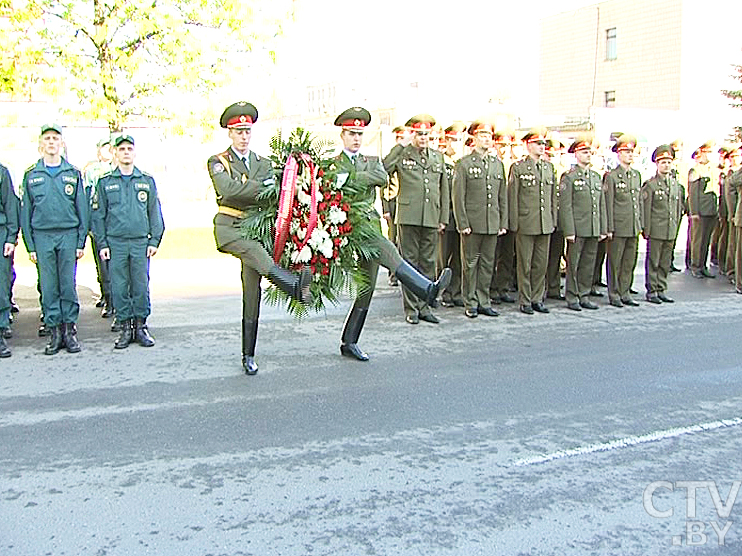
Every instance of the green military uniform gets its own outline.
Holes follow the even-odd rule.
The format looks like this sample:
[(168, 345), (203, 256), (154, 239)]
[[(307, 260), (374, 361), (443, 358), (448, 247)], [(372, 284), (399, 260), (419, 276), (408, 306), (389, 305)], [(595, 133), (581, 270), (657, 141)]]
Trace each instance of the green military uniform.
[[(641, 190), (643, 234), (647, 241), (647, 252), (645, 262), (645, 284), (648, 300), (657, 304), (661, 300), (672, 301), (664, 295), (667, 289), (667, 279), (672, 261), (672, 247), (682, 209), (681, 192), (680, 185), (672, 175), (662, 176), (658, 174), (644, 183)], [(658, 161), (664, 156), (675, 156), (670, 146), (661, 146), (656, 149), (652, 157), (653, 161)]]
[[(115, 166), (114, 163), (97, 160), (87, 165), (83, 171), (83, 179), (86, 196), (90, 205), (90, 215), (92, 220), (93, 210), (96, 210), (98, 202), (96, 189), (96, 185), (99, 179), (106, 174), (114, 170)], [(112, 302), (111, 297), (111, 286), (108, 261), (101, 259), (99, 254), (100, 249), (95, 242), (95, 238), (91, 236), (92, 248), (96, 269), (97, 277), (104, 305), (102, 313), (103, 318), (111, 315)], [(98, 149), (106, 145), (108, 141), (98, 143)], [(89, 226), (92, 232), (92, 222), (89, 222)]]
[[(491, 315), (490, 287), (495, 264), (495, 255), (498, 236), (501, 229), (506, 229), (508, 224), (508, 208), (507, 189), (504, 166), (498, 158), (475, 151), (458, 161), (455, 167), (453, 186), (453, 204), (455, 219), (459, 232), (468, 228), (472, 232), (467, 235), (461, 234), (461, 250), (463, 258), (463, 295), (468, 316), (476, 316), (479, 311)], [(470, 126), (470, 134), (477, 133)]]
[(735, 254), (734, 258), (735, 264), (734, 268), (736, 292), (742, 294), (742, 199), (742, 168), (734, 171), (730, 177), (728, 184), (736, 193), (736, 205), (733, 214), (733, 221), (735, 236)]
[[(131, 332), (132, 320), (135, 324), (135, 337), (139, 337), (151, 310), (149, 291), (149, 258), (147, 254), (147, 246), (159, 247), (165, 228), (154, 178), (135, 167), (132, 174), (124, 176), (118, 168), (100, 178), (96, 186), (97, 204), (93, 212), (93, 233), (99, 249), (110, 249), (110, 269), (112, 299), (117, 319)], [(117, 142), (130, 139), (123, 135)], [(147, 347), (153, 343), (143, 342)]]
[(574, 237), (574, 241), (567, 241), (567, 271), (565, 295), (569, 307), (579, 310), (580, 306), (593, 309), (598, 307), (587, 299), (591, 288), (596, 254), (599, 239), (607, 234), (606, 207), (600, 177), (596, 171), (575, 164), (570, 171), (562, 175), (560, 182), (559, 215), (559, 225), (565, 238)]
[[(7, 244), (15, 245), (20, 227), (20, 203), (14, 191), (8, 169), (0, 163), (0, 250)], [(9, 357), (11, 353), (6, 344), (4, 336), (10, 325), (11, 257), (2, 256), (2, 252), (0, 251), (0, 358)]]
[(736, 241), (736, 230), (734, 224), (738, 194), (737, 188), (732, 183), (732, 177), (735, 173), (735, 169), (730, 169), (725, 176), (724, 193), (724, 198), (723, 202), (726, 208), (726, 212), (727, 230), (728, 228), (726, 251), (724, 256), (726, 265), (725, 269), (727, 276), (731, 277), (735, 273)]
[(641, 175), (635, 168), (620, 166), (606, 173), (603, 179), (603, 189), (606, 200), (607, 218), (607, 232), (613, 236), (606, 246), (608, 256), (609, 272), (608, 294), (610, 303), (617, 306), (624, 304), (634, 306), (638, 304), (631, 298), (630, 291), (637, 259), (638, 237), (642, 230)]
[[(427, 278), (432, 279), (435, 274), (436, 249), (438, 244), (438, 229), (448, 224), (449, 214), (449, 186), (442, 154), (428, 147), (418, 148), (412, 145), (404, 146), (398, 143), (383, 160), (384, 167), (390, 176), (397, 176), (399, 183), (396, 220), (400, 237), (400, 250), (403, 258)], [(406, 286), (403, 290), (403, 302), (406, 319), (413, 324), (420, 318), (433, 322), (438, 322), (426, 302), (413, 294)], [(413, 117), (406, 125), (419, 132), (429, 131), (436, 123), (429, 115)]]
[[(546, 297), (552, 299), (566, 299), (561, 293), (561, 262), (565, 252), (565, 243), (564, 234), (560, 226), (558, 220), (556, 226), (550, 237), (547, 267), (546, 288)], [(557, 163), (553, 163), (553, 157), (549, 159), (555, 167), (557, 179), (558, 179), (571, 169), (562, 162), (564, 157), (560, 156)], [(560, 141), (551, 139), (549, 143), (552, 149), (561, 149), (562, 145)], [(560, 199), (560, 191), (557, 187), (557, 213), (559, 209)]]
[(694, 218), (691, 230), (691, 269), (695, 277), (714, 277), (707, 269), (707, 260), (709, 252), (711, 237), (717, 224), (719, 188), (719, 177), (717, 169), (710, 163), (704, 164), (696, 163), (689, 172), (688, 179), (688, 191), (690, 215)]
[(47, 328), (67, 328), (76, 324), (79, 314), (79, 304), (75, 285), (77, 257), (75, 251), (84, 249), (88, 228), (88, 205), (80, 171), (62, 158), (60, 166), (48, 168), (42, 159), (26, 170), (22, 184), (21, 222), (25, 247), (29, 253), (36, 253), (42, 299), (42, 308)]
[(449, 187), (449, 216), (448, 223), (444, 232), (440, 237), (438, 262), (437, 267), (437, 275), (445, 268), (450, 267), (452, 271), (451, 283), (441, 294), (443, 306), (463, 306), (462, 287), (462, 272), (461, 239), (457, 230), (452, 198), (454, 171), (456, 161), (444, 153), (444, 161)]
[[(495, 267), (490, 288), (490, 298), (493, 303), (498, 303), (503, 302), (512, 303), (516, 300), (509, 293), (510, 290), (514, 283), (515, 239), (515, 234), (509, 230), (504, 234), (499, 236), (497, 241)], [(498, 156), (503, 164), (505, 172), (505, 176), (509, 176), (510, 169), (514, 161), (509, 156), (502, 159)]]
[[(555, 230), (557, 219), (557, 186), (554, 166), (548, 161), (536, 160), (530, 155), (511, 165), (508, 183), (509, 229), (516, 234), (515, 239), (520, 310), (530, 314), (536, 306), (543, 312), (547, 312), (543, 304), (550, 235)], [(522, 140), (527, 141), (534, 137), (530, 132)]]

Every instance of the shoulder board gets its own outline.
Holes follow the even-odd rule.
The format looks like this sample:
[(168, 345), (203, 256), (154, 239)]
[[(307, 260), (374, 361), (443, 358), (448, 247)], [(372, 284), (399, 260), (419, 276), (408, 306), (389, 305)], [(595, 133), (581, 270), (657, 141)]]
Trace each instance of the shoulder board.
[(154, 181), (154, 179), (152, 175), (146, 172), (143, 171), (141, 172), (143, 177), (148, 178)]
[(25, 173), (27, 173), (35, 169), (36, 165), (36, 163), (35, 163), (31, 165), (25, 170)]

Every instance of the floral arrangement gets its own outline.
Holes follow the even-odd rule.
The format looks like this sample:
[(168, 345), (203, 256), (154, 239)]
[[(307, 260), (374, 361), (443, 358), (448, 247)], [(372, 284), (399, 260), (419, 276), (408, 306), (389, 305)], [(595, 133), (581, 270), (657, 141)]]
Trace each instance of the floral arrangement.
[[(259, 241), (281, 266), (297, 271), (307, 264), (311, 269), (314, 279), (310, 287), (315, 300), (310, 307), (320, 312), (328, 301), (336, 305), (342, 292), (351, 295), (368, 288), (369, 278), (357, 265), (360, 258), (368, 259), (378, 256), (371, 240), (380, 231), (373, 203), (375, 196), (368, 194), (368, 186), (356, 178), (353, 168), (329, 156), (328, 144), (314, 138), (305, 130), (297, 127), (285, 141), (279, 133), (271, 139), (271, 157), (276, 173), (275, 184), (266, 186), (257, 196), (258, 204), (247, 209), (242, 224), (242, 233), (245, 238)], [(270, 285), (265, 294), (269, 303), (287, 303), (288, 311), (298, 317), (306, 316), (308, 307), (291, 299), (276, 287)]]

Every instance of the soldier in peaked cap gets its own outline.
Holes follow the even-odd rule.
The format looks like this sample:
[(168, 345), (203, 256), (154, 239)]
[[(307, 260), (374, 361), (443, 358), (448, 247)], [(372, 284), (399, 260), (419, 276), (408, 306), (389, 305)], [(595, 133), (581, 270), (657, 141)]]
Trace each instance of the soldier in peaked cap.
[[(495, 304), (506, 303), (515, 303), (515, 299), (509, 293), (515, 281), (515, 234), (508, 230), (505, 234), (499, 236), (497, 240), (495, 266), (490, 287), (490, 294), (491, 302)], [(494, 141), (495, 155), (503, 164), (505, 176), (509, 175), (510, 168), (515, 160), (512, 153), (513, 136), (511, 132), (498, 131), (494, 132)]]
[(716, 278), (708, 269), (707, 262), (712, 234), (717, 223), (718, 209), (718, 200), (720, 192), (719, 179), (719, 171), (710, 160), (709, 156), (713, 149), (713, 141), (706, 141), (694, 152), (692, 157), (695, 162), (688, 175), (688, 186), (689, 208), (692, 221), (691, 236), (691, 271), (693, 276), (697, 278)]
[(520, 312), (531, 315), (535, 312), (548, 313), (549, 309), (543, 304), (550, 234), (554, 231), (557, 220), (557, 190), (555, 169), (551, 163), (542, 159), (546, 143), (545, 130), (541, 128), (534, 128), (523, 136), (522, 140), (526, 146), (528, 156), (512, 165), (508, 182), (509, 229), (516, 234), (516, 253)]
[[(437, 274), (439, 275), (443, 268), (451, 267), (452, 277), (451, 282), (447, 288), (441, 292), (441, 304), (445, 307), (464, 307), (464, 301), (462, 297), (462, 275), (461, 242), (455, 219), (452, 198), (450, 202), (449, 221), (444, 232), (440, 237), (439, 252), (437, 264)], [(443, 152), (444, 162), (449, 183), (449, 192), (452, 197), (454, 169), (456, 163), (459, 158), (459, 153), (454, 147), (454, 143), (460, 140), (465, 127), (461, 124), (453, 124), (445, 129), (444, 134), (445, 148)]]
[[(399, 227), (401, 255), (411, 264), (401, 267), (405, 274), (394, 272), (403, 285), (413, 283), (418, 279), (409, 271), (417, 268), (428, 280), (435, 276), (435, 264), (438, 235), (445, 230), (449, 217), (449, 186), (443, 156), (436, 150), (428, 147), (429, 134), (435, 123), (434, 117), (424, 114), (412, 117), (405, 125), (412, 130), (412, 135), (393, 148), (383, 161), (384, 166), (390, 176), (397, 176), (399, 183), (396, 222)], [(418, 324), (420, 319), (436, 324), (440, 321), (429, 308), (436, 298), (430, 294), (421, 296), (414, 290), (405, 286), (403, 290), (403, 302), (406, 321), (410, 324)], [(449, 269), (441, 273), (434, 289), (430, 293), (443, 289), (450, 283), (451, 273)], [(421, 287), (426, 284), (415, 284)]]
[(254, 359), (260, 306), (260, 280), (263, 275), (284, 292), (302, 303), (311, 303), (310, 285), (312, 278), (310, 269), (306, 267), (297, 275), (277, 265), (258, 241), (243, 239), (240, 228), (244, 209), (256, 203), (261, 188), (274, 185), (274, 174), (271, 161), (258, 155), (249, 149), (252, 127), (258, 117), (258, 111), (251, 103), (239, 102), (227, 107), (220, 118), (220, 126), (225, 129), (232, 144), (224, 151), (209, 158), (207, 166), (216, 194), (218, 211), (214, 219), (216, 245), (220, 252), (229, 253), (242, 261), (242, 291), (243, 309), (242, 332), (242, 366), (247, 375), (255, 375), (258, 371), (258, 366)]
[[(561, 294), (561, 278), (560, 280), (561, 261), (565, 254), (565, 241), (564, 236), (558, 220), (556, 227), (550, 238), (548, 259), (547, 266), (546, 289), (546, 297), (551, 299), (564, 300), (565, 296)], [(558, 178), (564, 175), (570, 168), (564, 165), (562, 154), (566, 147), (559, 139), (553, 137), (547, 140), (544, 158), (553, 164)], [(560, 192), (558, 189), (557, 198), (557, 213), (559, 209), (560, 200)]]
[(21, 220), (24, 242), (29, 256), (38, 268), (45, 326), (52, 332), (44, 353), (51, 356), (64, 347), (72, 354), (81, 350), (76, 334), (76, 324), (79, 314), (79, 304), (75, 284), (77, 259), (82, 257), (88, 231), (88, 204), (83, 185), (81, 173), (62, 156), (63, 140), (61, 127), (56, 124), (47, 124), (41, 127), (40, 142), (42, 158), (33, 166), (26, 170), (22, 185), (22, 197)]
[(666, 295), (668, 276), (672, 259), (672, 247), (678, 221), (682, 211), (679, 184), (671, 174), (674, 151), (670, 145), (659, 145), (652, 154), (652, 161), (657, 165), (657, 172), (655, 176), (644, 183), (641, 192), (643, 207), (643, 235), (647, 241), (647, 252), (645, 262), (645, 276), (646, 298), (652, 304), (671, 303), (675, 300)]
[(608, 257), (609, 271), (608, 295), (610, 305), (617, 307), (639, 305), (631, 296), (630, 290), (637, 260), (638, 237), (642, 230), (641, 175), (637, 170), (632, 168), (636, 140), (632, 135), (622, 134), (613, 146), (618, 158), (618, 166), (603, 175), (603, 189), (606, 201), (607, 215), (607, 229), (609, 237), (606, 248)]
[(582, 137), (575, 140), (569, 147), (569, 152), (575, 155), (576, 163), (569, 171), (563, 174), (560, 181), (559, 214), (559, 224), (567, 243), (567, 260), (566, 299), (568, 308), (579, 312), (582, 308), (595, 310), (599, 307), (587, 298), (591, 287), (598, 243), (607, 237), (607, 229), (605, 199), (599, 174), (590, 168), (592, 142), (590, 137)]
[[(393, 272), (403, 286), (428, 303), (435, 299), (441, 287), (445, 287), (450, 279), (450, 270), (447, 269), (438, 282), (433, 282), (421, 274), (401, 257), (395, 245), (383, 236), (379, 225), (377, 234), (372, 240), (379, 253), (376, 259), (359, 261), (359, 265), (369, 275), (369, 288), (358, 295), (346, 319), (340, 347), (341, 354), (362, 361), (367, 361), (370, 357), (358, 347), (357, 343), (364, 325), (375, 286), (379, 264)], [(335, 158), (338, 164), (349, 172), (349, 179), (365, 185), (369, 202), (375, 200), (377, 187), (384, 187), (387, 183), (387, 173), (377, 157), (362, 155), (360, 151), (364, 131), (371, 120), (371, 116), (365, 108), (355, 107), (342, 112), (335, 120), (335, 125), (342, 127), (341, 136), (343, 150)], [(367, 215), (369, 219), (379, 222), (379, 214), (374, 210)]]
[(455, 219), (461, 238), (461, 248), (463, 263), (463, 287), (465, 303), (465, 315), (471, 319), (481, 314), (488, 316), (499, 316), (491, 306), (490, 291), (498, 235), (504, 234), (507, 228), (508, 211), (507, 206), (507, 188), (504, 167), (500, 160), (489, 154), (492, 142), (493, 126), (487, 122), (475, 121), (469, 126), (468, 133), (476, 139), (473, 152), (458, 161), (454, 171), (453, 198)]

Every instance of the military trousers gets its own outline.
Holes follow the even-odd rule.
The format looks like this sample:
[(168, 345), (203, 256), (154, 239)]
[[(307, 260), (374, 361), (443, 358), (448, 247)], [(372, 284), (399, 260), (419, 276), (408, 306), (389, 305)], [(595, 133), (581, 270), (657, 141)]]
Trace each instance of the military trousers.
[(633, 280), (634, 272), (637, 260), (638, 236), (630, 237), (615, 237), (606, 244), (609, 268), (608, 296), (610, 301), (615, 301), (630, 299), (630, 290)]
[(150, 260), (147, 256), (148, 237), (131, 239), (108, 237), (108, 242), (111, 254), (109, 265), (111, 281), (111, 296), (118, 321), (124, 321), (136, 318), (146, 319), (151, 312), (149, 289), (149, 266)]
[(77, 260), (76, 256), (78, 231), (74, 229), (44, 230), (36, 230), (32, 232), (35, 243), (44, 321), (47, 327), (54, 327), (66, 323), (76, 323), (79, 315), (79, 303), (76, 290), (76, 274)]
[(692, 219), (689, 213), (686, 217), (687, 223), (686, 243), (685, 262), (685, 266), (687, 270), (692, 268), (692, 234), (693, 236), (692, 227)]
[(672, 260), (672, 252), (673, 240), (662, 240), (649, 238), (647, 241), (647, 251), (645, 261), (645, 286), (648, 296), (667, 291), (667, 280)]
[(10, 306), (12, 270), (12, 257), (5, 257), (0, 254), (0, 328), (8, 328), (10, 325), (9, 319), (10, 315)]
[(731, 274), (736, 272), (736, 251), (737, 239), (736, 228), (732, 221), (727, 222), (728, 232), (727, 249), (725, 258), (727, 275), (731, 276)]
[[(422, 274), (431, 280), (435, 280), (435, 269), (436, 251), (438, 243), (438, 232), (436, 228), (411, 225), (399, 225), (398, 229), (400, 250), (402, 257)], [(410, 316), (429, 313), (430, 309), (427, 305), (425, 300), (421, 300), (402, 285), (403, 295), (403, 304), (405, 315)]]
[[(598, 245), (595, 258), (592, 282), (593, 286), (597, 286), (602, 281), (603, 269), (604, 264), (606, 260), (606, 247), (605, 242), (600, 242)], [(605, 279), (609, 282), (609, 276)]]
[(576, 303), (586, 300), (593, 284), (593, 280), (595, 260), (598, 248), (598, 237), (578, 237), (572, 242), (567, 242), (567, 264), (565, 296), (568, 303)]
[(736, 239), (735, 254), (735, 285), (738, 290), (742, 290), (742, 227), (734, 227)]
[(693, 221), (693, 225), (691, 231), (691, 266), (692, 270), (698, 271), (706, 269), (711, 237), (717, 224), (717, 216), (701, 216)]
[(545, 284), (550, 234), (529, 235), (516, 233), (515, 243), (516, 245), (517, 271), (519, 298), (519, 304), (524, 305), (543, 301), (545, 290)]
[(402, 259), (397, 248), (392, 242), (382, 235), (379, 230), (379, 234), (369, 241), (374, 244), (375, 249), (379, 252), (378, 258), (368, 260), (364, 259), (359, 261), (359, 267), (363, 269), (368, 275), (369, 281), (367, 288), (358, 292), (354, 301), (351, 311), (355, 309), (368, 309), (374, 292), (377, 278), (378, 269), (379, 265), (387, 269), (392, 273), (397, 269), (402, 262)]
[(546, 289), (547, 295), (556, 297), (560, 295), (561, 291), (561, 278), (560, 273), (561, 261), (565, 251), (565, 240), (562, 230), (555, 230), (550, 237), (546, 284)]
[(482, 234), (472, 233), (468, 235), (461, 235), (461, 252), (463, 256), (463, 295), (466, 308), (474, 310), (480, 307), (491, 308), (490, 293), (490, 287), (492, 278), (498, 234)]
[(109, 268), (109, 261), (100, 258), (99, 250), (96, 241), (91, 233), (90, 237), (96, 270), (97, 278), (100, 290), (102, 296), (106, 297), (111, 295), (111, 286)]
[(459, 233), (454, 230), (447, 230), (439, 237), (439, 254), (437, 264), (436, 276), (439, 276), (442, 270), (447, 267), (451, 269), (452, 277), (449, 286), (441, 292), (441, 296), (444, 301), (462, 301), (462, 274), (463, 270), (462, 263), (462, 256), (461, 239)]
[(718, 236), (716, 254), (716, 258), (720, 270), (722, 274), (726, 274), (728, 270), (727, 257), (727, 247), (729, 239), (729, 221), (725, 218), (719, 220), (717, 227), (718, 231)]
[(267, 276), (274, 264), (273, 260), (261, 244), (255, 240), (237, 239), (221, 246), (219, 250), (237, 257), (242, 262), (241, 269), (243, 312), (243, 321), (248, 322), (257, 321), (259, 316), (261, 292), (260, 286), (261, 276)]
[(515, 233), (508, 231), (503, 235), (498, 237), (496, 252), (496, 256), (495, 269), (490, 287), (490, 297), (495, 300), (501, 295), (508, 293), (514, 281), (515, 271)]

